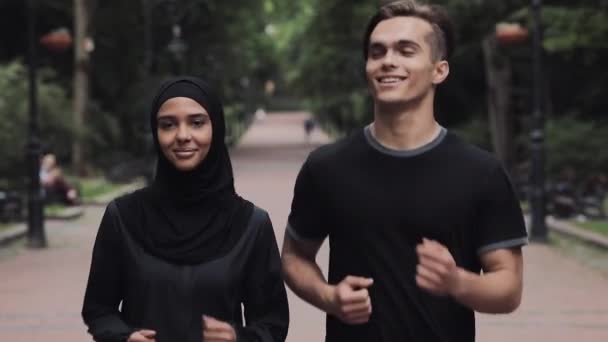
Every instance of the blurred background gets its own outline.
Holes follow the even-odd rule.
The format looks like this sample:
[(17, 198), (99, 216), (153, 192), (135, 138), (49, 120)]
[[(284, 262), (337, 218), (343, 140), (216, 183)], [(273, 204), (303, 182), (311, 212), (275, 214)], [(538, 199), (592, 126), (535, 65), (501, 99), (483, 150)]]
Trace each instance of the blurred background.
[[(368, 19), (385, 0), (142, 0), (120, 1), (80, 0), (0, 0), (0, 280), (0, 340), (25, 341), (53, 340), (80, 341), (87, 339), (79, 313), (92, 242), (104, 204), (118, 195), (145, 185), (153, 176), (154, 162), (147, 117), (150, 97), (163, 78), (181, 73), (205, 77), (221, 94), (227, 120), (227, 141), (231, 147), (239, 192), (268, 208), (281, 241), (296, 173), (310, 149), (347, 134), (371, 121), (374, 114), (364, 78), (362, 36)], [(543, 339), (593, 341), (608, 341), (608, 131), (608, 0), (436, 0), (447, 8), (456, 26), (457, 41), (448, 81), (438, 88), (436, 111), (440, 123), (469, 141), (496, 154), (510, 172), (532, 230), (531, 264), (532, 298), (508, 324), (493, 317), (481, 318), (480, 335), (490, 341)], [(289, 341), (311, 341), (323, 336), (322, 315), (292, 298), (292, 316), (296, 321), (300, 310), (313, 318), (309, 326), (294, 322)], [(70, 272), (39, 292), (51, 273)], [(64, 288), (66, 296), (49, 302), (47, 296)], [(555, 279), (537, 275), (553, 268)], [(33, 293), (39, 293), (40, 302), (27, 304)], [(572, 285), (563, 279), (582, 282)]]

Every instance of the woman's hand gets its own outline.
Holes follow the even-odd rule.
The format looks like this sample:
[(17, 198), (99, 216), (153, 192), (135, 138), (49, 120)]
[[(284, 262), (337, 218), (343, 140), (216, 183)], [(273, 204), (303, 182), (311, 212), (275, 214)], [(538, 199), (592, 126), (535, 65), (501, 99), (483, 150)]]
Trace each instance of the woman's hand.
[(155, 342), (155, 340), (156, 332), (152, 330), (148, 330), (144, 329), (145, 330), (139, 330), (132, 333), (129, 337), (127, 341), (128, 342)]
[(236, 333), (233, 327), (229, 323), (218, 320), (209, 316), (203, 315), (203, 342), (236, 342)]

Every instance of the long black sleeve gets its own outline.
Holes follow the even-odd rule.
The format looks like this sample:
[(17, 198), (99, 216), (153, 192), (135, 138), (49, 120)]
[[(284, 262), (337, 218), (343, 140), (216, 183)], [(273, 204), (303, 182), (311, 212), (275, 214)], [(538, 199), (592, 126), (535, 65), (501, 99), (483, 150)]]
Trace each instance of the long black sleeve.
[(286, 340), (289, 322), (289, 312), (286, 291), (281, 275), (280, 257), (276, 240), (270, 218), (266, 215), (255, 243), (255, 250), (249, 262), (245, 286), (244, 313), (246, 323), (244, 327), (237, 327), (237, 342), (282, 342)]
[(101, 222), (94, 245), (91, 266), (82, 311), (82, 316), (88, 328), (88, 332), (92, 335), (95, 341), (102, 342), (125, 342), (129, 336), (135, 329), (131, 328), (121, 319), (118, 308), (122, 299), (121, 286), (122, 275), (120, 257), (120, 242), (116, 222), (116, 209), (113, 202), (108, 205)]

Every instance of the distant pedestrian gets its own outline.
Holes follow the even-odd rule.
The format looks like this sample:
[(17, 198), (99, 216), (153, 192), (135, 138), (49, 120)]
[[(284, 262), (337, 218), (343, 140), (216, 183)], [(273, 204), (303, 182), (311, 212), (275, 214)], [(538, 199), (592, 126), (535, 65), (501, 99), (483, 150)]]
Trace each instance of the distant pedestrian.
[(314, 119), (310, 118), (309, 118), (304, 121), (304, 129), (307, 143), (308, 142), (310, 142), (312, 133), (315, 127), (315, 123)]

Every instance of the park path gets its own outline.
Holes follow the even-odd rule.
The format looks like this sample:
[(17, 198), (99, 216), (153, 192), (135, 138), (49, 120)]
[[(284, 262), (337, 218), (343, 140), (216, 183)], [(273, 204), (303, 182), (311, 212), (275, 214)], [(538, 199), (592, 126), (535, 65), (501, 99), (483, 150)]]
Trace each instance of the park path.
[[(90, 261), (91, 248), (104, 207), (89, 207), (82, 218), (74, 221), (46, 223), (50, 248), (43, 250), (30, 250), (16, 246), (0, 249), (0, 341), (23, 342), (73, 342), (90, 341), (79, 315)], [(608, 342), (608, 277), (547, 246), (534, 244), (524, 249), (525, 261), (524, 300), (518, 311), (510, 315), (477, 315), (477, 341), (504, 342), (536, 342), (541, 341), (564, 342)], [(303, 123), (308, 114), (301, 113), (272, 113), (262, 120), (256, 120), (236, 148), (231, 151), (234, 166), (237, 192), (269, 211), (274, 224), (277, 239), (281, 245), (289, 210), (295, 177), (302, 163), (311, 149), (330, 140), (317, 129), (309, 142), (305, 139)], [(290, 292), (291, 323), (287, 342), (305, 342), (322, 341), (324, 334), (324, 316), (320, 311), (304, 303)], [(328, 248), (326, 243), (321, 249), (318, 260), (325, 270), (327, 264)]]

